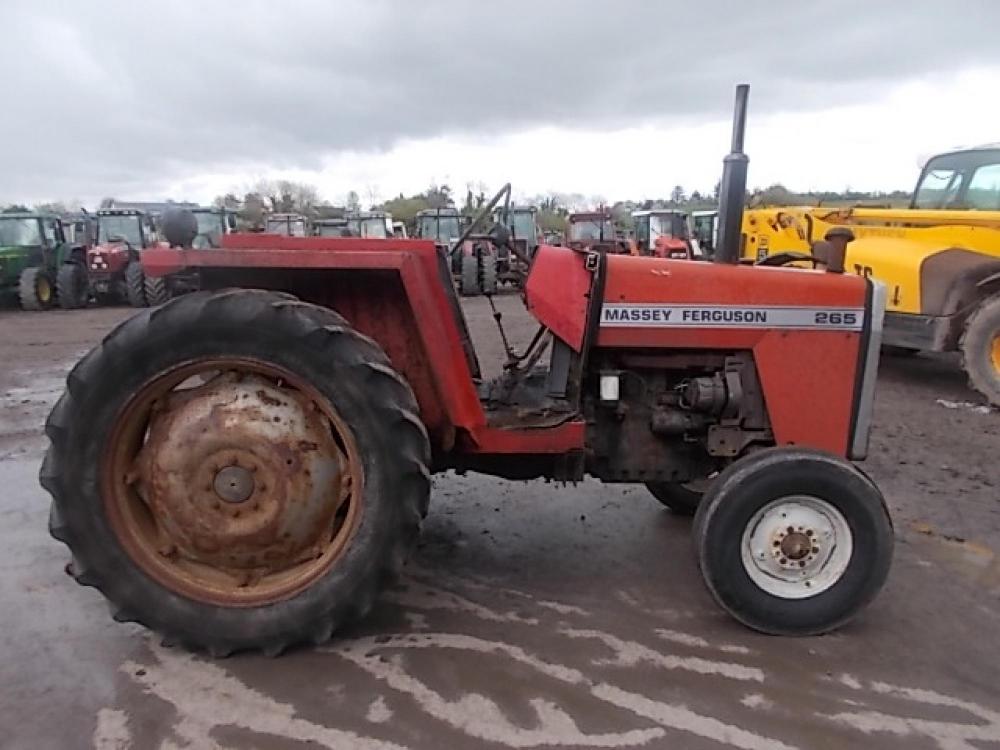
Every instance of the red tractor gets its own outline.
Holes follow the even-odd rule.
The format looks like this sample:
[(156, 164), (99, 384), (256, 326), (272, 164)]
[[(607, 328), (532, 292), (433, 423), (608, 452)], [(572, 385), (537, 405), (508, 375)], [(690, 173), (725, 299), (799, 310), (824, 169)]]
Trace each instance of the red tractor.
[(619, 239), (613, 223), (613, 219), (610, 209), (602, 208), (596, 211), (570, 213), (567, 219), (567, 225), (565, 245), (576, 249), (588, 248), (598, 251), (609, 253), (629, 253), (628, 244)]
[(636, 233), (630, 243), (630, 254), (637, 255), (683, 259), (694, 259), (703, 257), (694, 234), (689, 215), (685, 212), (672, 209), (653, 209), (633, 212), (632, 216)]
[[(445, 259), (431, 241), (229, 234), (220, 249), (150, 249), (142, 257), (147, 274), (198, 271), (203, 290), (138, 314), (117, 328), (74, 368), (45, 428), (51, 441), (39, 478), (53, 498), (50, 532), (72, 550), (76, 580), (105, 594), (117, 620), (141, 622), (173, 642), (219, 655), (252, 648), (274, 655), (296, 643), (320, 643), (369, 610), (382, 586), (400, 571), (428, 510), (431, 473), (454, 469), (507, 477), (642, 483), (673, 509), (695, 511), (694, 536), (701, 573), (716, 602), (747, 626), (773, 634), (816, 634), (841, 626), (873, 598), (888, 575), (893, 532), (880, 490), (850, 462), (867, 453), (885, 297), (882, 287), (863, 277), (837, 272), (846, 237), (828, 243), (828, 272), (736, 265), (746, 160), (739, 147), (726, 160), (718, 263), (697, 263), (540, 245), (532, 260), (523, 296), (540, 332), (524, 352), (509, 352), (503, 376), (484, 382)], [(706, 489), (700, 498), (688, 488), (700, 480)]]
[(105, 209), (97, 212), (96, 244), (87, 248), (84, 264), (74, 263), (65, 272), (61, 287), (73, 292), (60, 300), (63, 307), (70, 308), (84, 307), (92, 295), (102, 304), (114, 304), (124, 301), (137, 308), (148, 305), (145, 287), (145, 276), (140, 259), (141, 252), (157, 243), (155, 229), (150, 219), (142, 212), (129, 209)]

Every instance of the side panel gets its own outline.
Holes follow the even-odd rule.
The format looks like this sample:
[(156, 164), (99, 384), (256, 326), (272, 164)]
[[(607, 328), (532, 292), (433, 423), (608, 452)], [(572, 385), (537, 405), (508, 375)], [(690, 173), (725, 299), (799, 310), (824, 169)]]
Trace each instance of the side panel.
[(581, 352), (586, 326), (593, 274), (584, 267), (585, 255), (564, 247), (542, 245), (537, 249), (525, 287), (528, 309), (536, 319), (577, 352)]
[(758, 268), (650, 258), (610, 257), (598, 346), (637, 349), (661, 348), (723, 351), (752, 351), (777, 443), (806, 445), (845, 455), (849, 441), (868, 286), (862, 278), (796, 269)]

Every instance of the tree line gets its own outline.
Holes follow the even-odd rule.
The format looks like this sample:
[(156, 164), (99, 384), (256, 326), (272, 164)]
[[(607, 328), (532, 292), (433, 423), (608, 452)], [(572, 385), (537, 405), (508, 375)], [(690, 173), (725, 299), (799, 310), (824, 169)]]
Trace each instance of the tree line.
[[(260, 180), (245, 190), (228, 192), (213, 199), (212, 205), (235, 212), (245, 227), (260, 227), (268, 213), (298, 213), (313, 219), (338, 218), (362, 208), (362, 199), (358, 192), (350, 191), (339, 206), (322, 198), (317, 187), (308, 183), (285, 180)], [(537, 206), (539, 224), (544, 231), (564, 231), (569, 213), (603, 206), (610, 210), (615, 224), (622, 229), (632, 228), (632, 211), (668, 208), (692, 211), (717, 208), (719, 188), (718, 182), (710, 192), (688, 191), (681, 185), (675, 185), (665, 197), (656, 199), (607, 201), (600, 196), (553, 192), (525, 197), (518, 202)], [(377, 189), (369, 187), (366, 192), (367, 204), (371, 209), (390, 212), (395, 220), (403, 221), (412, 231), (418, 211), (452, 206), (468, 217), (474, 216), (493, 196), (484, 184), (468, 184), (464, 193), (457, 193), (447, 184), (432, 183), (424, 191), (408, 196), (400, 193), (395, 197), (380, 201)], [(875, 192), (853, 190), (794, 192), (779, 183), (763, 188), (756, 188), (746, 192), (746, 206), (780, 205), (874, 205), (894, 207), (907, 205), (911, 194), (907, 191)], [(63, 214), (79, 212), (81, 203), (74, 201), (36, 204), (34, 210)], [(12, 204), (1, 208), (2, 212), (29, 211), (29, 207), (22, 204)], [(105, 197), (100, 206), (113, 205), (114, 199)]]

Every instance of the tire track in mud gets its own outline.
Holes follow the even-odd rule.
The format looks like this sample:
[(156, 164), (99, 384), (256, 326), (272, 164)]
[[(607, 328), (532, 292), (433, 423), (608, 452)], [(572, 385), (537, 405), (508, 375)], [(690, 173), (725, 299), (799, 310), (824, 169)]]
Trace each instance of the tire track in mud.
[[(507, 595), (522, 605), (517, 612), (491, 606), (480, 599), (495, 592), (488, 582), (437, 572), (433, 585), (422, 571), (386, 596), (384, 603), (406, 609), (396, 617), (403, 629), (342, 639), (310, 652), (308, 679), (338, 683), (328, 690), (356, 695), (356, 712), (341, 704), (335, 712), (313, 700), (306, 705), (270, 695), (237, 676), (242, 660), (213, 662), (186, 653), (152, 646), (148, 665), (137, 658), (121, 665), (121, 676), (150, 698), (170, 703), (176, 713), (168, 730), (149, 746), (229, 748), (217, 738), (236, 728), (262, 737), (286, 737), (327, 747), (389, 748), (404, 747), (655, 747), (666, 741), (684, 743), (684, 738), (747, 750), (808, 748), (820, 740), (907, 747), (919, 739), (945, 750), (965, 750), (1000, 745), (1000, 713), (979, 704), (932, 691), (880, 681), (878, 675), (803, 673), (791, 694), (781, 664), (748, 645), (712, 642), (692, 632), (645, 625), (651, 616), (640, 608), (626, 613), (646, 635), (635, 640), (597, 625), (587, 609), (507, 588)], [(125, 731), (120, 713), (110, 713), (113, 738)], [(539, 650), (539, 631), (558, 644)], [(404, 627), (419, 615), (420, 630)], [(367, 732), (357, 728), (358, 716), (363, 716)], [(651, 683), (637, 676), (662, 675)], [(337, 726), (348, 714), (350, 729)]]

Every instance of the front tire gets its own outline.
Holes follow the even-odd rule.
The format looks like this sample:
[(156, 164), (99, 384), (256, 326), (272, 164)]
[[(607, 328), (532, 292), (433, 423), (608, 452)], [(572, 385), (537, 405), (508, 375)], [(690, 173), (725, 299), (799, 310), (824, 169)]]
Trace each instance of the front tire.
[(137, 259), (128, 262), (125, 271), (125, 284), (126, 298), (129, 304), (133, 307), (147, 307), (149, 304), (146, 297), (145, 288), (145, 275), (140, 261)]
[(893, 531), (884, 501), (878, 489), (854, 466), (829, 454), (798, 448), (773, 448), (756, 452), (731, 464), (716, 478), (698, 510), (694, 526), (698, 561), (706, 584), (718, 604), (747, 627), (766, 633), (780, 635), (815, 635), (834, 630), (851, 619), (876, 596), (887, 576), (893, 552)]
[(241, 290), (218, 293), (195, 293), (141, 312), (117, 328), (75, 367), (45, 429), (51, 441), (39, 478), (53, 498), (49, 531), (72, 551), (76, 581), (98, 588), (110, 602), (116, 621), (138, 621), (174, 642), (220, 656), (248, 649), (274, 655), (295, 644), (324, 642), (341, 626), (365, 616), (382, 586), (399, 572), (418, 531), (429, 497), (429, 444), (413, 394), (376, 343), (356, 332), (336, 313), (277, 293)]
[(967, 319), (959, 345), (963, 360), (963, 367), (969, 378), (970, 386), (985, 397), (993, 406), (1000, 407), (1000, 294), (996, 294), (982, 301)]
[(54, 289), (51, 277), (45, 269), (40, 267), (31, 267), (23, 270), (20, 275), (18, 289), (20, 306), (26, 311), (39, 311), (51, 308), (54, 300)]
[(483, 294), (490, 295), (496, 294), (498, 285), (497, 276), (497, 257), (491, 253), (483, 253), (480, 257), (481, 268), (480, 271), (480, 288)]

